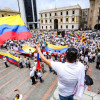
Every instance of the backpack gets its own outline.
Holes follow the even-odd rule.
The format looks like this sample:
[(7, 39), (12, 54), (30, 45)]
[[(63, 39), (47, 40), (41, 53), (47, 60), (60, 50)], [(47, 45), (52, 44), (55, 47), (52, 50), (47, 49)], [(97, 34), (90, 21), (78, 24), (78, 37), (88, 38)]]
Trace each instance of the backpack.
[(85, 84), (88, 85), (93, 85), (93, 80), (89, 75), (85, 75)]

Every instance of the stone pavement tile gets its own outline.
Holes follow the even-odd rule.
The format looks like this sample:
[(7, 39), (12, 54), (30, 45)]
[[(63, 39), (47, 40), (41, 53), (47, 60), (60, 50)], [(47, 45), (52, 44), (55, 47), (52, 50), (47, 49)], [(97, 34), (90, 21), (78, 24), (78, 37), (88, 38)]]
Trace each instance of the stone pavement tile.
[(84, 94), (87, 95), (91, 96), (92, 97), (96, 96), (96, 93), (88, 91), (85, 91)]
[(100, 100), (100, 95), (96, 95), (93, 99), (94, 100)]
[[(47, 74), (49, 75), (44, 79), (44, 82), (39, 84), (38, 87), (37, 86), (33, 92), (32, 90), (32, 92), (28, 97), (29, 100), (34, 100), (32, 99), (37, 100), (42, 100), (42, 98), (49, 88), (54, 80), (55, 80), (56, 76), (51, 73)], [(27, 99), (26, 98), (26, 100), (27, 100)]]

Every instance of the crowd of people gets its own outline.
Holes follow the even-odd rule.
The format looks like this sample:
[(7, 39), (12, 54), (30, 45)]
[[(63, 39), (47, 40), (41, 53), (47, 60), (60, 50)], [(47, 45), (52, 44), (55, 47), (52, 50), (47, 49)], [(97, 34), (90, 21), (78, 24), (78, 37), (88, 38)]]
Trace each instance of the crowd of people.
[[(79, 62), (83, 63), (85, 71), (85, 73), (86, 75), (89, 67), (88, 63), (96, 63), (95, 67), (98, 69), (100, 69), (100, 40), (98, 35), (97, 32), (93, 33), (95, 32), (85, 31), (86, 32), (80, 31), (79, 34), (80, 32), (80, 37), (75, 36), (74, 34), (76, 33), (75, 31), (73, 35), (71, 32), (69, 32), (65, 33), (65, 36), (63, 37), (60, 35), (59, 34), (57, 38), (56, 36), (56, 32), (52, 31), (51, 32), (41, 31), (35, 31), (37, 32), (32, 32), (32, 38), (30, 39), (15, 41), (17, 40), (9, 40), (4, 43), (1, 48), (1, 49), (5, 49), (7, 53), (9, 53), (17, 57), (19, 57), (19, 67), (21, 68), (25, 67), (30, 69), (30, 77), (32, 80), (32, 85), (36, 83), (35, 79), (39, 78), (41, 83), (43, 82), (42, 76), (42, 72), (44, 73), (45, 68), (44, 65), (45, 60), (43, 63), (41, 56), (40, 57), (41, 70), (38, 70), (36, 69), (37, 65), (37, 60), (36, 55), (34, 52), (32, 55), (32, 51), (29, 52), (30, 56), (25, 56), (25, 54), (23, 58), (23, 56), (19, 56), (19, 53), (15, 52), (17, 51), (23, 47), (26, 44), (34, 48), (36, 48), (36, 43), (39, 43), (40, 48), (45, 58), (52, 60), (50, 61), (55, 61), (65, 63), (66, 61), (66, 57), (67, 57), (65, 53), (61, 54), (60, 51), (58, 53), (55, 49), (52, 56), (52, 52), (50, 49), (47, 54), (46, 50), (45, 52), (45, 47), (47, 47), (48, 43), (51, 44), (59, 46), (64, 46), (68, 45), (68, 48), (76, 48), (78, 52), (77, 55), (77, 60), (76, 58), (75, 62), (81, 61)], [(54, 63), (50, 63), (54, 65), (52, 65), (48, 64), (49, 70), (51, 73), (52, 71), (56, 74), (58, 74), (59, 70), (55, 68), (50, 66), (56, 65)], [(86, 36), (86, 40), (81, 42), (81, 38), (82, 36)], [(4, 56), (4, 60), (6, 67), (8, 67), (6, 58)], [(30, 60), (32, 60), (34, 64), (32, 65)], [(60, 97), (61, 99), (61, 94)], [(73, 38), (74, 36), (74, 40)]]

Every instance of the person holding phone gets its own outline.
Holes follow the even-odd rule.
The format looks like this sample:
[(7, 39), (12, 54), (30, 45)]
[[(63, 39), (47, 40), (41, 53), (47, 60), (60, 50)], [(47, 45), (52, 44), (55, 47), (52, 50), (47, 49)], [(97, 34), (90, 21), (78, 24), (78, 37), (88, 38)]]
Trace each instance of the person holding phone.
[(22, 94), (19, 90), (19, 89), (14, 90), (16, 91), (20, 94), (16, 94), (15, 99), (12, 100), (22, 100)]

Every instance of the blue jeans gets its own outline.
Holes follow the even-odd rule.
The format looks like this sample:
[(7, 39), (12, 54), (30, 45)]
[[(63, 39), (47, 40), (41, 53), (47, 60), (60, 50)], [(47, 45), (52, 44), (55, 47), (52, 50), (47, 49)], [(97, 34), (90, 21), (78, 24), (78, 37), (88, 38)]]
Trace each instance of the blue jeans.
[(64, 97), (60, 95), (59, 96), (60, 100), (74, 100), (73, 97), (75, 95), (69, 95), (71, 96)]

